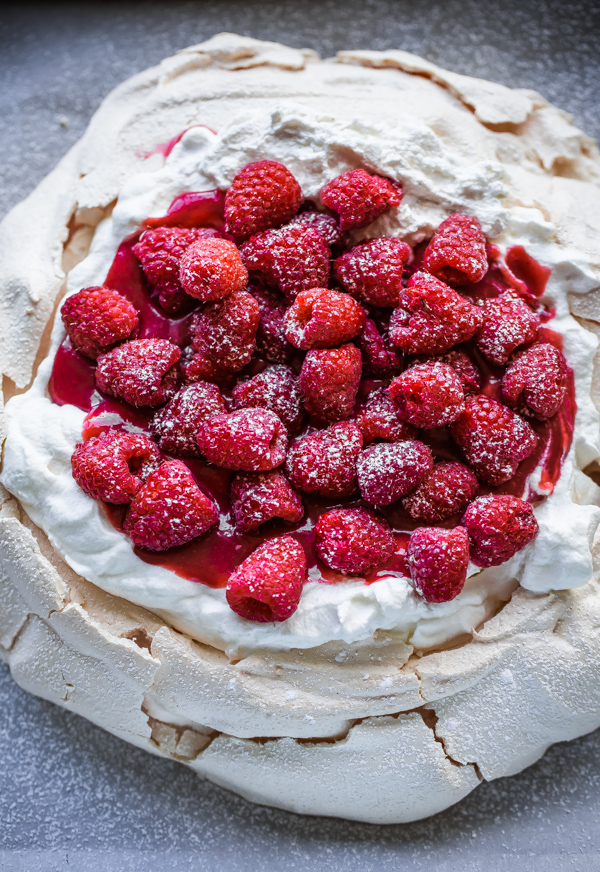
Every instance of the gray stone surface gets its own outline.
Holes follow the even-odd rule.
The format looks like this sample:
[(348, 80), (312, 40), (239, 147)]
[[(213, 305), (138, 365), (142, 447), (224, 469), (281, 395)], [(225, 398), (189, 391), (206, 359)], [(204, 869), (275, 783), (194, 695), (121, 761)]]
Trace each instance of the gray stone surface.
[[(21, 691), (0, 666), (0, 870), (38, 871), (93, 868), (96, 872), (146, 869), (248, 872), (368, 870), (499, 870), (600, 870), (600, 732), (550, 749), (543, 760), (519, 776), (483, 785), (460, 804), (433, 819), (409, 825), (380, 827), (292, 815), (254, 806), (195, 777), (182, 766), (150, 756), (123, 743), (81, 719)], [(493, 79), (511, 86), (534, 88), (574, 115), (577, 124), (594, 136), (600, 135), (600, 5), (596, 2), (448, 0), (418, 3), (413, 0), (267, 0), (261, 2), (215, 0), (211, 2), (43, 4), (19, 3), (0, 11), (0, 215), (25, 196), (79, 137), (105, 94), (120, 81), (177, 50), (224, 29), (312, 48), (327, 56), (342, 48), (404, 48), (458, 72)]]

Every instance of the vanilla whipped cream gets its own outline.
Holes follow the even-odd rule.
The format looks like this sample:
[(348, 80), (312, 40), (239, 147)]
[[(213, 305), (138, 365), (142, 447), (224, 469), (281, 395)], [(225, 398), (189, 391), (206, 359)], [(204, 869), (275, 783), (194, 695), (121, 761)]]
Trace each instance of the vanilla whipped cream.
[[(156, 153), (145, 162), (144, 171), (130, 178), (123, 187), (112, 215), (98, 226), (88, 257), (68, 275), (68, 294), (103, 282), (121, 241), (147, 217), (163, 215), (177, 194), (229, 186), (238, 169), (253, 160), (267, 158), (281, 161), (296, 175), (305, 196), (316, 198), (323, 185), (342, 172), (360, 165), (400, 181), (406, 193), (400, 207), (368, 227), (368, 235), (399, 235), (413, 245), (427, 237), (451, 211), (464, 211), (479, 218), (486, 234), (503, 250), (519, 243), (542, 264), (554, 268), (544, 298), (557, 309), (550, 326), (563, 335), (565, 354), (575, 373), (577, 405), (574, 438), (554, 493), (535, 509), (541, 532), (528, 546), (503, 565), (482, 571), (471, 565), (464, 591), (450, 603), (430, 604), (418, 597), (406, 579), (386, 576), (367, 586), (360, 579), (332, 585), (308, 580), (296, 613), (284, 623), (259, 624), (239, 618), (227, 605), (224, 592), (182, 578), (164, 568), (147, 564), (136, 556), (129, 540), (109, 523), (100, 504), (85, 494), (72, 478), (70, 458), (80, 437), (85, 413), (74, 407), (52, 405), (46, 393), (55, 351), (65, 335), (59, 318), (55, 319), (50, 354), (41, 365), (31, 389), (7, 403), (7, 436), (1, 482), (18, 498), (33, 521), (46, 532), (54, 548), (74, 570), (104, 590), (153, 611), (189, 636), (238, 656), (259, 649), (284, 650), (317, 647), (330, 641), (357, 642), (369, 639), (378, 630), (390, 631), (422, 651), (472, 631), (505, 602), (518, 583), (535, 593), (584, 585), (592, 575), (591, 544), (600, 519), (600, 489), (580, 470), (600, 456), (598, 412), (591, 399), (592, 364), (598, 341), (569, 314), (567, 292), (586, 294), (599, 286), (585, 253), (555, 244), (554, 229), (538, 209), (506, 205), (507, 169), (490, 159), (475, 164), (448, 152), (428, 125), (400, 112), (380, 124), (335, 119), (287, 102), (234, 118), (218, 135), (203, 126), (189, 129), (166, 160)], [(537, 469), (530, 478), (534, 487), (540, 478)]]

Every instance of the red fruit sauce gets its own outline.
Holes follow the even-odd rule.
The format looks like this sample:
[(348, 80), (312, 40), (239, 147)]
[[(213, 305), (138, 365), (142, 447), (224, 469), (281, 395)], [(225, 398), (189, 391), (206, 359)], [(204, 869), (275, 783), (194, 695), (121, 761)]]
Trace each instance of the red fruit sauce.
[[(230, 574), (260, 543), (273, 536), (292, 532), (305, 548), (311, 580), (334, 583), (345, 577), (325, 567), (315, 554), (313, 528), (320, 514), (339, 503), (302, 494), (307, 512), (303, 521), (295, 525), (271, 522), (257, 535), (244, 535), (233, 531), (229, 522), (229, 488), (234, 472), (212, 466), (201, 460), (184, 460), (202, 489), (210, 495), (220, 507), (220, 524), (214, 530), (185, 545), (162, 552), (133, 549), (144, 562), (168, 568), (181, 576), (214, 587), (225, 587)], [(165, 217), (148, 219), (139, 231), (126, 239), (119, 248), (104, 284), (125, 296), (138, 309), (140, 322), (138, 338), (151, 337), (168, 338), (182, 347), (188, 344), (189, 313), (179, 318), (169, 318), (151, 301), (149, 284), (132, 249), (144, 228), (162, 226), (213, 227), (225, 235), (223, 213), (224, 195), (217, 191), (184, 194), (175, 198)], [(122, 401), (102, 394), (95, 386), (94, 363), (73, 350), (67, 338), (57, 352), (48, 388), (52, 401), (60, 405), (69, 403), (89, 413), (84, 422), (83, 439), (87, 440), (112, 426), (134, 426), (146, 432), (154, 409), (137, 409)], [(572, 376), (562, 409), (548, 422), (529, 421), (540, 438), (536, 451), (520, 465), (516, 475), (506, 484), (493, 488), (481, 485), (479, 493), (513, 494), (535, 502), (541, 499), (527, 483), (528, 475), (542, 463), (541, 487), (550, 494), (560, 474), (562, 463), (571, 443), (576, 409)], [(520, 246), (510, 249), (503, 264), (499, 250), (490, 245), (491, 268), (483, 281), (461, 289), (476, 299), (494, 297), (511, 287), (530, 300), (543, 294), (549, 271), (537, 263)], [(396, 534), (397, 552), (365, 580), (370, 583), (385, 575), (409, 576), (406, 554), (410, 531), (419, 525), (398, 505), (381, 510)], [(421, 432), (420, 438), (431, 446), (437, 460), (461, 460), (457, 449), (444, 430)], [(482, 392), (499, 399), (502, 369), (486, 362), (471, 342), (470, 351), (483, 374)], [(107, 514), (116, 529), (121, 529), (127, 506), (105, 505)], [(370, 389), (387, 384), (383, 381), (363, 380), (358, 399), (364, 398)], [(543, 338), (561, 347), (562, 337), (545, 326)], [(439, 525), (451, 528), (461, 521), (458, 514)], [(410, 271), (418, 268), (424, 244), (416, 252)], [(346, 506), (362, 505), (358, 499), (344, 502)], [(259, 361), (249, 363), (247, 371), (254, 372)], [(544, 321), (553, 314), (540, 307)]]

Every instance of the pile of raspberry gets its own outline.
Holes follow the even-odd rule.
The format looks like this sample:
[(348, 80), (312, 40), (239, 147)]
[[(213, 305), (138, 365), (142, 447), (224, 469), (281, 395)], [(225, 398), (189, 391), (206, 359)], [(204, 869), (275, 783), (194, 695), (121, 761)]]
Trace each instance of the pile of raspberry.
[[(394, 505), (419, 524), (411, 533), (406, 555), (413, 587), (427, 602), (446, 602), (462, 591), (469, 562), (484, 568), (504, 562), (536, 536), (537, 524), (529, 502), (495, 492), (535, 449), (538, 438), (530, 422), (554, 417), (564, 400), (569, 370), (560, 350), (545, 340), (536, 304), (511, 289), (484, 301), (469, 291), (488, 273), (487, 242), (478, 220), (454, 213), (441, 223), (419, 258), (401, 239), (356, 233), (402, 202), (399, 184), (361, 169), (345, 172), (322, 188), (319, 204), (303, 200), (299, 184), (285, 165), (264, 159), (241, 169), (226, 194), (224, 230), (163, 227), (142, 232), (134, 249), (154, 295), (167, 313), (188, 317), (190, 343), (182, 348), (167, 339), (137, 338), (138, 312), (122, 295), (107, 287), (86, 288), (68, 299), (61, 312), (73, 348), (96, 361), (96, 388), (133, 406), (155, 408), (148, 434), (112, 429), (77, 446), (72, 459), (73, 476), (84, 491), (100, 501), (127, 504), (124, 528), (136, 547), (157, 551), (172, 548), (209, 533), (220, 517), (216, 502), (184, 462), (191, 457), (235, 472), (230, 490), (230, 520), (241, 534), (257, 534), (268, 522), (289, 523), (289, 532), (264, 541), (233, 572), (227, 586), (227, 603), (245, 620), (284, 621), (296, 610), (307, 575), (307, 556), (293, 529), (305, 516), (304, 495), (332, 502), (320, 515), (313, 531), (316, 554), (329, 569), (358, 578), (382, 567), (403, 548), (381, 510)], [(458, 450), (459, 461), (435, 456), (427, 437), (445, 430)], [(500, 385), (495, 397), (483, 392), (479, 359), (496, 368)]]

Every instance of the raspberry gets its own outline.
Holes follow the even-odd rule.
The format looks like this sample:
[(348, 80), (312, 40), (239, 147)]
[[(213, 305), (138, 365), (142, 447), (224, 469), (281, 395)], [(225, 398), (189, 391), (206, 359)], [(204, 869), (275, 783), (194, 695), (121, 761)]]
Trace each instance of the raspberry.
[(411, 278), (406, 289), (400, 292), (399, 306), (393, 313), (390, 320), (389, 332), (391, 341), (405, 352), (413, 354), (436, 354), (449, 350), (452, 346), (466, 341), (476, 334), (482, 323), (483, 315), (481, 310), (445, 284), (424, 272), (417, 272)]
[(217, 231), (210, 229), (191, 229), (175, 227), (161, 227), (154, 229), (150, 229), (143, 232), (137, 244), (133, 246), (133, 251), (140, 260), (144, 273), (157, 292), (161, 306), (171, 315), (179, 311), (188, 299), (179, 281), (180, 260), (183, 254), (190, 245), (198, 240), (214, 236)]
[(469, 537), (464, 527), (459, 526), (449, 530), (433, 527), (420, 527), (415, 529), (411, 535), (408, 546), (407, 555), (412, 584), (418, 593), (428, 602), (446, 602), (455, 598), (461, 591), (464, 585), (469, 561)]
[(422, 268), (444, 282), (460, 284), (478, 282), (484, 277), (488, 269), (488, 263), (486, 249), (486, 238), (477, 219), (466, 215), (454, 213), (441, 223), (423, 254)]
[(255, 530), (264, 523), (276, 518), (292, 523), (300, 522), (304, 514), (304, 507), (300, 497), (291, 486), (282, 472), (278, 470), (262, 473), (237, 474), (231, 483), (231, 512), (238, 531), (245, 533)]
[(232, 292), (244, 289), (248, 281), (248, 275), (237, 248), (232, 242), (219, 238), (201, 239), (189, 246), (181, 257), (179, 277), (183, 290), (191, 296), (204, 302), (218, 300), (228, 296)]
[(232, 380), (232, 374), (218, 367), (201, 352), (195, 352), (190, 345), (182, 351), (181, 366), (186, 384), (195, 383), (199, 381), (204, 381), (224, 385)]
[(286, 462), (286, 473), (292, 484), (301, 491), (335, 499), (341, 499), (351, 496), (357, 488), (356, 462), (362, 447), (362, 436), (359, 428), (354, 423), (342, 422), (325, 429), (313, 432), (291, 445)]
[(395, 551), (395, 540), (392, 531), (385, 521), (363, 507), (352, 509), (336, 509), (323, 513), (319, 518), (314, 528), (316, 550), (320, 559), (330, 568), (343, 573), (359, 574), (384, 563)]
[(404, 267), (411, 253), (410, 246), (398, 239), (385, 237), (363, 241), (347, 252), (338, 257), (334, 264), (334, 276), (348, 293), (365, 303), (380, 307), (397, 307), (401, 284)]
[(420, 441), (413, 440), (391, 443), (379, 443), (371, 446), (362, 452), (357, 462), (357, 471), (359, 487), (364, 501), (376, 506), (385, 506), (390, 505), (416, 488), (433, 466), (433, 459), (431, 449)]
[(262, 279), (265, 283), (276, 287), (291, 300), (301, 291), (326, 285), (329, 275), (329, 265), (330, 251), (320, 234), (309, 225), (286, 225), (278, 230), (270, 230), (253, 237), (241, 247), (242, 258), (248, 270)]
[(124, 522), (124, 529), (136, 547), (157, 551), (162, 551), (185, 543), (201, 535), (218, 522), (219, 512), (212, 500), (201, 491), (188, 468), (180, 460), (168, 460), (151, 474), (132, 502)]
[(176, 456), (191, 457), (201, 456), (196, 438), (200, 423), (211, 415), (225, 412), (225, 403), (218, 388), (213, 384), (201, 381), (182, 388), (165, 407), (156, 412), (150, 424), (151, 431), (156, 438), (162, 451)]
[(356, 417), (356, 422), (362, 431), (364, 443), (366, 445), (377, 440), (383, 440), (389, 442), (397, 442), (414, 439), (416, 435), (416, 430), (401, 418), (396, 405), (385, 388), (377, 388), (370, 393), (364, 406)]
[(179, 368), (177, 364), (181, 355), (181, 349), (166, 339), (142, 339), (128, 342), (100, 356), (96, 372), (96, 383), (99, 389), (105, 393), (118, 397), (135, 406), (154, 406), (162, 404), (172, 398), (177, 391), (179, 379)]
[(393, 380), (389, 387), (389, 391), (400, 412), (400, 416), (414, 426), (421, 428), (428, 429), (446, 426), (456, 420), (464, 409), (464, 394), (460, 378), (452, 367), (444, 363), (435, 362), (415, 365)]
[(312, 350), (307, 353), (299, 377), (299, 382), (306, 410), (319, 421), (332, 422), (348, 418), (352, 415), (360, 382), (362, 368), (360, 352), (353, 344), (347, 344), (335, 349)]
[(301, 189), (295, 178), (285, 166), (275, 161), (261, 160), (244, 166), (236, 175), (225, 197), (225, 215), (227, 231), (237, 239), (242, 240), (268, 229), (281, 226), (296, 214), (301, 202)]
[(71, 459), (72, 474), (79, 487), (95, 499), (117, 504), (130, 502), (138, 491), (149, 474), (158, 467), (161, 461), (161, 455), (155, 444), (143, 434), (114, 430), (109, 430), (100, 436), (92, 438), (86, 442), (77, 444)]
[(482, 383), (481, 373), (479, 369), (469, 356), (468, 354), (457, 349), (454, 349), (441, 355), (433, 357), (421, 358), (415, 361), (415, 363), (433, 363), (438, 362), (446, 364), (452, 367), (460, 378), (465, 395), (479, 393)]
[(315, 348), (331, 348), (349, 341), (360, 333), (365, 321), (365, 313), (359, 304), (346, 294), (324, 288), (315, 288), (300, 292), (285, 316), (285, 334), (288, 341), (297, 348), (304, 350)]
[(367, 173), (364, 169), (357, 169), (345, 173), (335, 178), (321, 190), (321, 200), (328, 207), (339, 214), (339, 225), (342, 230), (356, 229), (366, 226), (392, 207), (399, 206), (403, 193), (399, 185), (384, 178)]
[(289, 432), (298, 432), (304, 419), (304, 413), (301, 403), (299, 381), (291, 367), (283, 365), (276, 365), (268, 367), (248, 381), (238, 383), (232, 391), (232, 396), (234, 403), (234, 408), (258, 407), (268, 409), (277, 414)]
[(260, 312), (260, 321), (256, 336), (256, 347), (258, 355), (266, 360), (276, 363), (285, 363), (290, 360), (294, 352), (293, 346), (287, 341), (285, 334), (284, 319), (288, 304), (278, 292), (273, 290), (253, 287), (251, 292), (258, 304)]
[(514, 296), (510, 291), (496, 298), (486, 301), (484, 308), (484, 317), (483, 326), (477, 340), (477, 347), (493, 364), (504, 365), (513, 351), (520, 346), (533, 343), (537, 339), (540, 326), (539, 316), (533, 312), (525, 302)]
[(226, 592), (227, 601), (231, 609), (243, 618), (263, 623), (270, 622), (280, 622), (288, 619), (297, 609), (307, 575), (306, 557), (303, 548), (295, 539), (289, 536), (284, 536), (265, 542), (246, 558), (229, 579)]
[(493, 485), (497, 485), (508, 481), (515, 473), (519, 463), (531, 454), (537, 443), (537, 436), (529, 424), (502, 404), (491, 398), (483, 395), (477, 395), (466, 400), (465, 408), (460, 417), (449, 427), (452, 437), (479, 478)]
[(201, 422), (197, 437), (198, 444), (202, 453), (208, 461), (222, 468), (249, 471), (267, 471), (280, 465), (285, 461), (287, 445), (287, 434), (284, 426), (276, 414), (269, 410), (257, 408), (244, 408), (228, 414), (219, 414)]
[(236, 372), (248, 364), (255, 349), (255, 339), (260, 317), (259, 307), (255, 299), (244, 290), (239, 290), (224, 299), (206, 304), (201, 311), (194, 314), (191, 319), (190, 330), (194, 350), (201, 353), (218, 368), (231, 372)]
[(361, 351), (364, 372), (379, 378), (385, 378), (400, 372), (402, 368), (401, 355), (394, 349), (389, 347), (372, 319), (366, 318), (363, 330), (359, 337), (358, 341)]
[(341, 230), (337, 221), (334, 217), (324, 213), (313, 211), (305, 211), (295, 216), (289, 223), (291, 226), (297, 224), (310, 226), (319, 233), (328, 247), (344, 244), (347, 235)]
[(488, 495), (474, 500), (467, 508), (462, 521), (468, 532), (471, 542), (471, 560), (477, 565), (483, 567), (496, 566), (508, 560), (534, 538), (538, 531), (538, 526), (531, 505), (523, 500), (509, 495)]
[(62, 306), (61, 317), (72, 345), (76, 350), (93, 359), (113, 346), (131, 336), (138, 327), (139, 322), (137, 312), (133, 305), (116, 291), (103, 287), (91, 287), (83, 289), (66, 299)]
[(566, 360), (561, 351), (551, 344), (542, 343), (531, 347), (518, 353), (513, 359), (505, 372), (502, 382), (502, 396), (509, 405), (524, 414), (533, 416), (542, 420), (552, 417), (559, 409), (566, 393), (569, 370)]
[(403, 499), (403, 506), (413, 519), (434, 523), (444, 520), (460, 511), (475, 494), (478, 488), (478, 482), (472, 471), (462, 464), (453, 462), (436, 463), (425, 476), (415, 491)]

